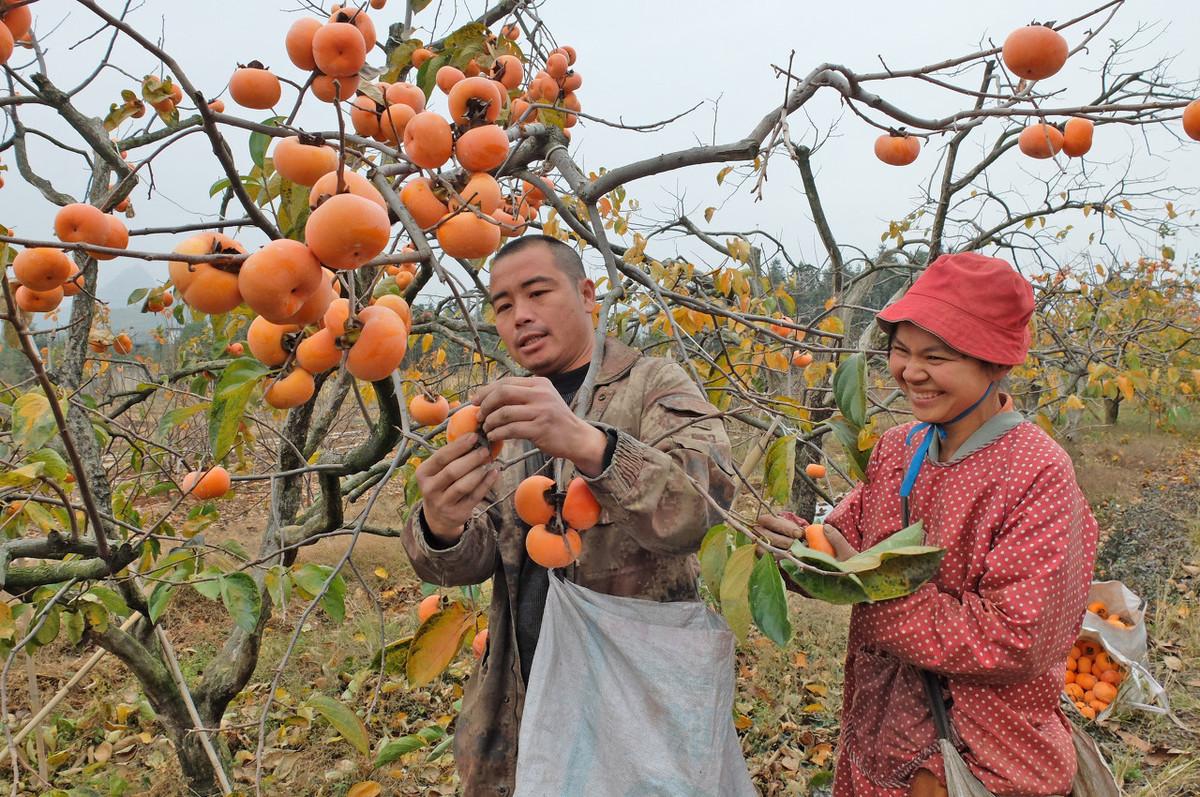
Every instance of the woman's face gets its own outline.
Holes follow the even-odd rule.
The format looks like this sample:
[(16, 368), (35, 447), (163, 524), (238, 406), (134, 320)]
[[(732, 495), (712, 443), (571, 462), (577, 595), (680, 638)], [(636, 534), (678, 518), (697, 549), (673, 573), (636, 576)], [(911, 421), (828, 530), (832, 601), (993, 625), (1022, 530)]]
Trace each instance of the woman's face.
[(938, 337), (909, 322), (899, 322), (893, 335), (889, 355), (889, 369), (898, 386), (908, 398), (916, 418), (921, 422), (939, 423), (951, 420), (969, 408), (982, 397), (990, 384), (998, 380), (1007, 372), (1008, 368), (985, 363), (952, 349)]

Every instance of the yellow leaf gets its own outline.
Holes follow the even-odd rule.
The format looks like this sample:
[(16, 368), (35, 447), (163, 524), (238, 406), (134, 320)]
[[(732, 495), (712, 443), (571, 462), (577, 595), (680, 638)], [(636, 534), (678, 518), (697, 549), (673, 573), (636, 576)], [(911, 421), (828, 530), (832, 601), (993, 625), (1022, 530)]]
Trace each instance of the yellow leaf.
[(1118, 388), (1126, 400), (1132, 401), (1134, 398), (1134, 387), (1129, 377), (1124, 375), (1116, 376), (1116, 383)]
[(712, 217), (715, 212), (716, 208), (710, 206), (705, 209), (704, 213), (704, 217), (706, 222), (711, 222)]
[(1024, 225), (1026, 229), (1031, 229), (1034, 224), (1034, 219), (1032, 217), (1025, 219)]
[(751, 727), (753, 723), (749, 717), (743, 714), (738, 714), (735, 719), (735, 728), (738, 730), (745, 730)]
[(803, 712), (813, 714), (822, 712), (825, 708), (821, 703), (809, 703), (802, 708)]
[(434, 357), (434, 367), (440, 367), (446, 362), (447, 356), (446, 352), (444, 348), (439, 348)]
[(818, 327), (820, 330), (839, 335), (844, 334), (844, 326), (840, 317), (831, 315), (822, 320)]
[(634, 243), (624, 252), (623, 259), (626, 263), (635, 264), (641, 263), (644, 259), (644, 253), (647, 242), (646, 238), (639, 233), (634, 232)]
[(1066, 400), (1065, 405), (1066, 409), (1071, 410), (1081, 410), (1085, 408), (1085, 404), (1078, 395), (1072, 395)]
[(1122, 206), (1126, 211), (1132, 211), (1132, 206), (1128, 199), (1124, 199), (1120, 201)]
[(783, 352), (777, 351), (771, 351), (766, 354), (766, 362), (767, 366), (776, 371), (781, 372), (786, 372), (789, 364), (788, 358)]
[(355, 784), (350, 787), (345, 794), (345, 797), (379, 797), (382, 792), (382, 788), (381, 784), (372, 780), (370, 781), (363, 781)]
[(1086, 205), (1082, 207), (1082, 212), (1085, 218), (1089, 216), (1094, 208), (1090, 205)]
[(379, 567), (375, 568), (374, 573), (375, 576), (381, 579), (387, 579), (389, 575), (388, 570), (380, 565)]
[(718, 172), (716, 180), (718, 185), (722, 185), (724, 178), (733, 171), (733, 166), (726, 166)]
[(828, 689), (824, 684), (816, 683), (805, 684), (805, 690), (812, 694), (821, 697), (825, 697), (828, 693)]
[(422, 353), (427, 353), (430, 349), (434, 341), (434, 337), (431, 333), (427, 333), (421, 336), (421, 345)]

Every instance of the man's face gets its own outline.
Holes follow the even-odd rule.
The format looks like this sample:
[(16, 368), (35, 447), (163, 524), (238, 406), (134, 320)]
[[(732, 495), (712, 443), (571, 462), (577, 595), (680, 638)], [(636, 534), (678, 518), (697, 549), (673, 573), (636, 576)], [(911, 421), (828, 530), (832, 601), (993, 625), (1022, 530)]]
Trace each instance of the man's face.
[(593, 332), (591, 313), (595, 303), (595, 289), (591, 280), (585, 279), (577, 282), (559, 268), (548, 245), (534, 245), (492, 263), (490, 291), (498, 332), (506, 347), (517, 362), (535, 375), (548, 376), (577, 368), (590, 361)]

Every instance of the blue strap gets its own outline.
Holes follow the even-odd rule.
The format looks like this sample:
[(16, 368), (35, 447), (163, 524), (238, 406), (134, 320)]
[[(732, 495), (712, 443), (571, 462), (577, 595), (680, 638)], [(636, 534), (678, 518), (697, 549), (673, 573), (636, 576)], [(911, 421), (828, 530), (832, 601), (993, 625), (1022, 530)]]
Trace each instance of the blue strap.
[(945, 423), (922, 422), (913, 427), (906, 437), (906, 445), (910, 445), (916, 436), (924, 431), (924, 435), (907, 469), (899, 493), (902, 498), (908, 498), (914, 486), (922, 466), (928, 455), (935, 433), (939, 439), (944, 440), (947, 435), (945, 427), (956, 423), (974, 412), (988, 397), (996, 384), (991, 382), (983, 395), (975, 403), (958, 415)]

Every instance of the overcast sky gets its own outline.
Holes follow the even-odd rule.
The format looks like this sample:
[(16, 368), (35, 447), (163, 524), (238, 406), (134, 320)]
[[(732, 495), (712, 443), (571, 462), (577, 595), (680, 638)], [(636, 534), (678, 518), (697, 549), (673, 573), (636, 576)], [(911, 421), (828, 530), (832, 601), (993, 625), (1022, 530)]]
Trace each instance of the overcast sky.
[[(586, 112), (639, 125), (666, 117), (701, 102), (699, 110), (659, 132), (642, 134), (582, 122), (576, 129), (571, 147), (586, 170), (609, 167), (699, 142), (742, 138), (782, 98), (783, 88), (770, 66), (786, 64), (792, 49), (799, 74), (829, 60), (863, 72), (880, 70), (880, 56), (892, 67), (910, 67), (973, 51), (981, 40), (1000, 43), (1009, 30), (1037, 18), (1068, 19), (1093, 7), (1093, 3), (1016, 1), (987, 4), (943, 0), (901, 5), (874, 0), (845, 3), (609, 0), (603, 3), (546, 0), (541, 12), (560, 42), (576, 46), (584, 84), (579, 96)], [(832, 90), (824, 90), (791, 120), (793, 137), (811, 144), (832, 128), (833, 134), (813, 159), (831, 224), (839, 240), (873, 252), (887, 223), (912, 209), (944, 143), (934, 138), (913, 167), (890, 168), (875, 160), (871, 148), (877, 132), (843, 109)], [(145, 1), (130, 19), (151, 36), (160, 35), (194, 83), (213, 95), (220, 92), (236, 64), (258, 58), (294, 80), (304, 79), (286, 59), (282, 41), (296, 4), (269, 0)], [(672, 217), (679, 203), (700, 222), (704, 207), (719, 207), (709, 229), (761, 228), (781, 238), (793, 258), (819, 262), (823, 258), (793, 164), (780, 157), (771, 162), (765, 200), (753, 203), (747, 187), (716, 186), (716, 164), (638, 181), (628, 188), (652, 220)], [(1109, 38), (1124, 38), (1147, 25), (1129, 65), (1148, 66), (1161, 57), (1175, 57), (1170, 71), (1180, 82), (1200, 80), (1200, 8), (1173, 0), (1139, 0), (1127, 3), (1101, 38), (1043, 87), (1065, 90), (1055, 104), (1081, 104), (1097, 92), (1096, 68), (1106, 53)], [(215, 213), (217, 200), (208, 198), (208, 187), (222, 174), (203, 136), (196, 133), (177, 145), (176, 156), (154, 168), (155, 190), (148, 198), (145, 183), (135, 191), (136, 227), (169, 224)], [(1200, 143), (1181, 144), (1158, 128), (1144, 138), (1127, 127), (1101, 127), (1087, 167), (1100, 182), (1123, 171), (1191, 189), (1200, 184)], [(95, 19), (72, 3), (43, 0), (34, 5), (35, 29), (45, 42), (51, 78), (61, 87), (71, 86), (97, 61), (105, 36), (68, 49), (97, 28)], [(10, 168), (0, 200), (4, 223), (31, 237), (49, 237), (54, 208), (16, 175), (9, 152), (0, 157)], [(1038, 179), (1054, 174), (1057, 164), (1027, 160), (1013, 150), (994, 168), (994, 185), (1004, 188), (1017, 210), (1037, 204)], [(969, 98), (903, 80), (873, 86), (890, 101), (930, 117), (965, 107)], [(80, 160), (36, 140), (31, 146), (34, 165), (63, 191), (80, 196), (87, 176)], [(136, 88), (135, 82), (112, 70), (81, 96), (85, 110), (101, 117), (122, 88)], [(1099, 246), (1087, 247), (1087, 233), (1100, 228), (1077, 213), (1054, 224), (1076, 226), (1063, 251), (1102, 261), (1108, 256)], [(437, 1), (415, 19), (442, 34), (485, 7), (479, 0), (461, 4), (456, 23)], [(136, 77), (159, 66), (133, 43), (122, 42), (113, 60)], [(335, 120), (330, 106), (314, 103), (299, 118), (305, 127), (331, 129)], [(1116, 235), (1123, 257), (1134, 257), (1159, 245), (1154, 235), (1135, 241)], [(22, 105), (25, 122), (60, 133), (63, 125), (44, 111)], [(403, 16), (403, 3), (395, 0), (373, 14), (382, 37), (389, 23)], [(979, 155), (1001, 127), (993, 122), (964, 149), (964, 157)], [(251, 164), (244, 136), (233, 130), (229, 140), (243, 172)], [(1181, 258), (1200, 250), (1194, 236), (1172, 242)], [(685, 245), (683, 251), (715, 266), (712, 254)], [(662, 241), (653, 254), (668, 256), (680, 242)], [(1196, 197), (1176, 198), (1177, 211), (1194, 208)], [(121, 259), (100, 265), (106, 270), (137, 267)], [(156, 278), (165, 280), (165, 263), (144, 267)], [(141, 240), (136, 245), (166, 249), (171, 242)], [(10, 65), (24, 61), (29, 51), (18, 50)], [(294, 93), (286, 86), (282, 105), (290, 106)], [(1083, 32), (1075, 28), (1067, 37), (1074, 45)], [(255, 120), (270, 112), (240, 111)], [(102, 5), (116, 11), (122, 4), (108, 0)]]

